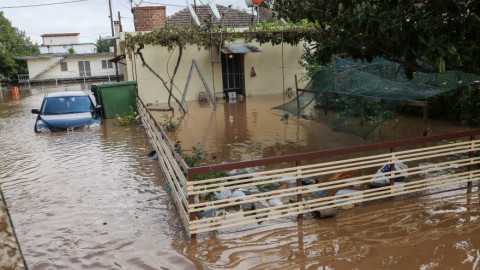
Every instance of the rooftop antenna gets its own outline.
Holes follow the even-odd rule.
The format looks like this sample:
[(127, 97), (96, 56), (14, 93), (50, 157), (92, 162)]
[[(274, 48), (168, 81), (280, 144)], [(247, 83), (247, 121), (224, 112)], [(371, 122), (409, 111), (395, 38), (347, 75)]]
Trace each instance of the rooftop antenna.
[(257, 24), (259, 21), (259, 5), (261, 5), (263, 1), (264, 0), (245, 0), (247, 7), (251, 7), (252, 9), (252, 16), (254, 16), (253, 12), (254, 8), (257, 12)]
[(136, 7), (140, 6), (143, 1), (144, 0), (140, 0), (137, 4), (137, 1), (133, 0), (131, 0), (131, 3), (134, 3)]
[[(207, 4), (210, 8), (217, 21), (220, 21), (221, 19), (220, 13), (219, 12), (216, 6), (215, 1), (216, 0), (207, 0)], [(200, 1), (202, 4), (204, 3), (200, 0)]]
[(194, 20), (195, 24), (197, 24), (199, 26), (201, 25), (197, 15), (196, 14), (195, 10), (194, 10), (190, 1), (191, 0), (185, 0), (186, 4), (190, 14), (191, 18)]

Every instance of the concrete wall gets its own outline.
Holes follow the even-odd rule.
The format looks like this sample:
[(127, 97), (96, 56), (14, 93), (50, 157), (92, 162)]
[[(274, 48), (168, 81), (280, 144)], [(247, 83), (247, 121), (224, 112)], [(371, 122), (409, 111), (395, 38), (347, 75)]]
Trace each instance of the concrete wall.
[(96, 53), (97, 51), (97, 47), (95, 44), (91, 43), (84, 43), (82, 44), (73, 44), (57, 45), (39, 46), (39, 49), (41, 54), (54, 53), (68, 53), (68, 50), (71, 48), (78, 54), (92, 53)]
[(49, 57), (47, 58), (39, 58), (31, 59), (27, 60), (28, 71), (29, 73), (29, 78), (33, 78), (42, 71), (49, 66), (53, 65), (62, 59), (62, 57)]
[(56, 36), (50, 37), (52, 36), (43, 37), (43, 45), (54, 45), (73, 44), (80, 43), (79, 40), (79, 36), (77, 35), (75, 36)]
[(102, 60), (106, 60), (111, 59), (111, 55), (95, 55), (91, 56), (70, 56), (60, 61), (67, 63), (68, 71), (61, 71), (61, 65), (59, 61), (62, 57), (47, 58), (43, 58), (31, 59), (27, 61), (30, 77), (32, 78), (41, 71), (50, 66), (54, 63), (57, 62), (52, 68), (35, 79), (45, 79), (76, 78), (80, 77), (78, 61), (90, 61), (91, 76), (115, 76), (115, 69), (113, 64), (113, 68), (109, 68), (105, 69), (102, 68)]
[[(304, 70), (299, 66), (300, 57), (302, 53), (302, 44), (296, 46), (284, 45), (284, 77), (282, 75), (282, 45), (273, 46), (269, 44), (257, 45), (264, 52), (258, 53), (249, 53), (244, 55), (245, 85), (245, 91), (248, 96), (279, 93), (290, 87), (295, 89), (294, 74), (300, 76)], [(223, 94), (222, 69), (218, 57), (212, 67), (211, 54), (209, 50), (200, 49), (195, 45), (188, 45), (184, 51), (174, 83), (180, 89), (173, 88), (173, 92), (180, 100), (184, 90), (192, 60), (196, 59), (206, 79), (208, 85), (220, 98)], [(136, 80), (138, 84), (139, 96), (147, 103), (167, 103), (168, 94), (161, 82), (147, 67), (143, 66), (140, 57), (136, 55), (127, 55), (126, 64), (125, 80)], [(148, 45), (142, 51), (145, 60), (161, 77), (169, 83), (168, 73), (172, 75), (178, 56), (178, 49), (174, 51), (171, 57), (169, 51), (164, 47)], [(205, 91), (198, 75), (195, 70), (188, 92), (187, 100), (197, 99), (200, 91)], [(257, 75), (253, 77), (249, 75), (253, 66)], [(285, 77), (285, 87), (283, 88), (283, 81)], [(169, 57), (168, 70), (167, 74), (167, 64)], [(303, 87), (302, 83), (299, 87)]]

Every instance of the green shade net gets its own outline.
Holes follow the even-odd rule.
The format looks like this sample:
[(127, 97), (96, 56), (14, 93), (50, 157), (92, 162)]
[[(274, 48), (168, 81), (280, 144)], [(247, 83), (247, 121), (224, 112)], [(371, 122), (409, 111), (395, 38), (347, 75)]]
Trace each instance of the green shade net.
[(395, 106), (406, 105), (408, 101), (425, 101), (432, 96), (467, 86), (479, 80), (478, 76), (458, 71), (451, 71), (441, 74), (414, 73), (414, 77), (411, 81), (406, 77), (404, 69), (401, 65), (382, 59), (375, 59), (371, 63), (349, 60), (334, 56), (330, 64), (316, 72), (299, 96), (282, 105), (272, 108), (286, 111), (294, 115), (307, 115), (312, 118), (312, 113), (308, 109), (313, 107), (312, 104), (316, 104), (313, 118), (331, 124), (333, 129), (354, 134), (365, 138), (380, 124), (385, 120), (394, 116)]

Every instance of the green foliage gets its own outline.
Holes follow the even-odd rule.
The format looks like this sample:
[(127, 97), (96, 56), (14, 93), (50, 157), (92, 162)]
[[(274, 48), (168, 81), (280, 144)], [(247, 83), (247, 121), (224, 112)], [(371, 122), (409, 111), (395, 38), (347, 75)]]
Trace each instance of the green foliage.
[(123, 126), (135, 124), (139, 124), (140, 123), (140, 119), (136, 116), (138, 116), (138, 113), (136, 112), (132, 106), (130, 106), (129, 111), (130, 112), (124, 113), (121, 115), (116, 114), (116, 119), (115, 124), (121, 126)]
[(263, 192), (267, 192), (273, 190), (274, 188), (272, 184), (268, 183), (269, 184), (264, 184), (257, 186), (259, 190), (259, 191)]
[(287, 18), (294, 22), (305, 20), (318, 23), (320, 29), (314, 40), (314, 48), (311, 52), (319, 64), (329, 63), (332, 54), (346, 54), (356, 60), (372, 61), (375, 57), (383, 57), (391, 61), (402, 64), (408, 72), (410, 78), (415, 71), (442, 73), (449, 70), (462, 70), (469, 73), (480, 74), (480, 55), (478, 51), (480, 47), (480, 6), (476, 0), (458, 1), (401, 1), (379, 0), (356, 0), (326, 1), (308, 0), (304, 1), (290, 0), (275, 0), (274, 9), (279, 13), (279, 17)]
[(366, 120), (372, 122), (379, 121), (391, 118), (395, 116), (395, 112), (386, 104), (367, 99), (363, 100), (359, 98), (343, 96), (337, 96), (334, 98), (329, 98), (327, 103), (322, 104), (318, 107), (324, 108), (338, 112), (340, 117), (360, 117), (362, 113), (362, 106), (364, 110), (364, 116)]
[(189, 156), (187, 155), (183, 156), (183, 158), (186, 163), (189, 167), (193, 167), (197, 166), (199, 161), (203, 158), (204, 153), (199, 143), (197, 145), (192, 147), (192, 149), (193, 155)]
[(172, 121), (167, 114), (165, 114), (161, 117), (164, 119), (160, 124), (167, 132), (172, 132), (176, 131), (179, 127), (179, 123), (177, 122)]
[(262, 44), (270, 42), (275, 45), (280, 44), (282, 40), (286, 43), (294, 45), (298, 44), (302, 40), (309, 41), (313, 41), (316, 34), (317, 24), (305, 20), (301, 20), (296, 23), (287, 22), (281, 24), (277, 22), (269, 23), (265, 22), (251, 26), (248, 31), (240, 32), (230, 28), (224, 28), (220, 25), (213, 25), (206, 23), (201, 26), (193, 25), (179, 26), (171, 25), (146, 33), (127, 34), (124, 42), (120, 45), (128, 51), (134, 51), (136, 46), (140, 44), (149, 45), (156, 45), (166, 47), (170, 50), (176, 46), (178, 41), (183, 47), (187, 44), (196, 44), (200, 48), (210, 49), (212, 46), (218, 46), (225, 42), (230, 42), (239, 39), (243, 39), (248, 42), (254, 39)]
[[(470, 86), (463, 89), (448, 92), (432, 97), (429, 101), (429, 116), (441, 118), (449, 120), (467, 120), (471, 123), (476, 124), (480, 124), (480, 85), (475, 86)], [(444, 109), (448, 107), (448, 110)]]
[(75, 50), (73, 48), (69, 48), (68, 50), (68, 54), (72, 55), (75, 54)]
[(228, 176), (226, 171), (221, 171), (219, 172), (214, 172), (210, 173), (200, 174), (194, 176), (194, 180), (197, 181), (210, 179), (224, 177)]
[(106, 40), (99, 36), (99, 37), (96, 41), (97, 48), (97, 52), (110, 52), (110, 47), (113, 46), (114, 46), (113, 43), (115, 41), (111, 40)]
[(15, 60), (13, 57), (35, 55), (39, 53), (38, 47), (30, 38), (26, 36), (25, 32), (18, 29), (12, 26), (10, 21), (4, 17), (3, 12), (0, 12), (0, 75), (7, 78), (19, 73), (28, 73), (26, 61), (22, 60)]

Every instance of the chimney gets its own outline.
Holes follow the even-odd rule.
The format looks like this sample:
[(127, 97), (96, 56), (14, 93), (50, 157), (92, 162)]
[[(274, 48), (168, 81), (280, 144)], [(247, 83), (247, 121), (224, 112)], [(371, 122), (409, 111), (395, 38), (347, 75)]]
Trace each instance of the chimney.
[(144, 7), (136, 7), (132, 8), (132, 11), (134, 18), (135, 31), (149, 31), (157, 29), (166, 26), (166, 6), (146, 6)]

